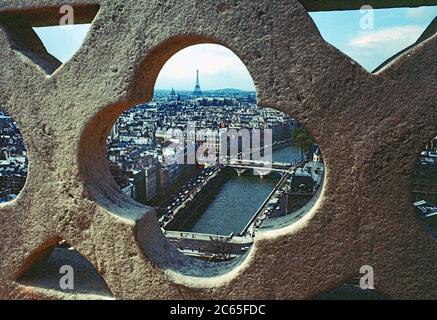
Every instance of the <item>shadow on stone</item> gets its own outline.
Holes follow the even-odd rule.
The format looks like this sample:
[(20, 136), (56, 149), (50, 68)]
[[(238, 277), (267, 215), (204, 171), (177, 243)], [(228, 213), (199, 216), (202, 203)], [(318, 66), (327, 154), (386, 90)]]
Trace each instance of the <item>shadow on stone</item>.
[[(50, 253), (33, 263), (27, 271), (16, 281), (22, 285), (40, 288), (60, 291), (67, 294), (79, 294), (98, 295), (106, 297), (112, 297), (112, 294), (104, 280), (91, 264), (80, 254), (73, 248), (66, 244), (60, 244), (54, 247)], [(73, 289), (61, 289), (62, 278), (66, 275), (65, 271), (61, 269), (65, 265), (73, 271)]]
[(350, 283), (345, 283), (345, 284), (326, 292), (319, 295), (313, 298), (313, 300), (387, 300), (388, 298), (383, 295), (376, 290), (366, 289), (362, 289), (358, 286)]

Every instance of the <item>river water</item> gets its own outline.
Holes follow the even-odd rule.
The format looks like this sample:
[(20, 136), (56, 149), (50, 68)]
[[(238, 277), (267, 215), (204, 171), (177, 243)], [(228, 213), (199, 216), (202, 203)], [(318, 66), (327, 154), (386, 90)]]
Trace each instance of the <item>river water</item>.
[[(262, 179), (258, 176), (248, 174), (238, 177), (236, 174), (225, 183), (208, 206), (197, 220), (188, 225), (184, 226), (184, 231), (214, 234), (227, 235), (233, 232), (237, 233), (241, 231), (271, 192), (279, 180), (279, 176), (272, 174)], [(272, 158), (274, 162), (298, 162), (301, 158), (301, 153), (298, 147), (292, 146), (288, 146), (273, 152)]]

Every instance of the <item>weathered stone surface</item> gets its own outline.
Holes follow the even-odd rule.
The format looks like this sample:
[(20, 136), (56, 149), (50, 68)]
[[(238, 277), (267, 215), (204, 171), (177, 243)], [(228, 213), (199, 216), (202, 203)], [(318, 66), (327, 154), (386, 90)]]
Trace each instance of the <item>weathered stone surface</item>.
[[(437, 66), (435, 62), (437, 40), (435, 36), (403, 55), (378, 74), (370, 74), (350, 59), (323, 41), (317, 29), (302, 5), (296, 1), (216, 1), (210, 0), (138, 1), (105, 0), (100, 2), (100, 10), (83, 45), (73, 58), (49, 76), (20, 50), (38, 42), (34, 33), (23, 31), (16, 46), (4, 24), (0, 30), (0, 104), (18, 123), (28, 150), (29, 172), (25, 187), (17, 199), (0, 206), (0, 297), (5, 298), (76, 298), (72, 296), (38, 290), (18, 284), (15, 279), (60, 238), (65, 239), (92, 263), (105, 280), (114, 297), (119, 299), (220, 298), (308, 298), (334, 287), (358, 272), (361, 265), (367, 264), (375, 266), (375, 285), (381, 293), (394, 298), (437, 298), (437, 246), (421, 227), (410, 204), (410, 184), (416, 159), (424, 143), (437, 134)], [(327, 170), (323, 193), (313, 209), (299, 222), (283, 229), (259, 232), (251, 251), (241, 264), (221, 268), (185, 257), (170, 246), (161, 233), (152, 209), (135, 203), (121, 194), (112, 178), (106, 162), (106, 139), (112, 125), (123, 111), (134, 104), (151, 98), (156, 77), (166, 60), (179, 50), (190, 45), (206, 42), (222, 44), (233, 50), (247, 66), (256, 84), (259, 104), (279, 109), (294, 117), (308, 128), (321, 146)], [(57, 0), (14, 0), (0, 3), (0, 15), (19, 7), (39, 15), (41, 8), (64, 4)], [(54, 69), (57, 62), (40, 56), (46, 63), (52, 61)], [(75, 0), (75, 4), (94, 3)], [(37, 59), (41, 51), (34, 50)]]

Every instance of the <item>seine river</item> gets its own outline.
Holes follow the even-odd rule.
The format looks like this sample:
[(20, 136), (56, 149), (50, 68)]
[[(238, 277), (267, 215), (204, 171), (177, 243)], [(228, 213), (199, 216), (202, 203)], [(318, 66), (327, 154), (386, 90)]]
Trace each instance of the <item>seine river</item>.
[[(236, 233), (240, 232), (270, 193), (278, 182), (280, 176), (270, 175), (262, 179), (258, 176), (250, 175), (244, 175), (239, 177), (236, 175), (230, 179), (224, 184), (210, 204), (194, 223), (184, 226), (185, 231), (224, 235), (228, 235), (233, 232)], [(273, 162), (298, 162), (301, 158), (300, 150), (294, 146), (288, 146), (273, 152)]]

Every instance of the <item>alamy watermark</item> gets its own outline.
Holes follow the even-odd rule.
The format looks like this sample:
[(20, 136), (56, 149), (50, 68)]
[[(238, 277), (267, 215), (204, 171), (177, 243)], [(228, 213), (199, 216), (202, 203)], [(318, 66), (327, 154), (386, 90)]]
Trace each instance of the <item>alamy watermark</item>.
[(202, 128), (198, 129), (195, 122), (188, 122), (185, 129), (169, 129), (162, 134), (162, 138), (170, 145), (163, 147), (163, 154), (167, 164), (175, 163), (180, 164), (225, 164), (252, 161), (261, 162), (264, 167), (271, 167), (272, 163), (272, 151), (273, 147), (272, 130), (268, 128), (264, 129), (234, 129), (224, 128), (218, 129)]
[(70, 26), (74, 24), (74, 8), (70, 5), (64, 5), (60, 7), (59, 13), (62, 15), (60, 19), (59, 24), (61, 26)]
[(58, 273), (62, 275), (59, 281), (59, 285), (60, 289), (65, 290), (74, 290), (74, 270), (72, 266), (68, 265), (62, 265)]
[(374, 10), (372, 6), (368, 5), (363, 5), (360, 9), (360, 14), (361, 12), (362, 16), (360, 20), (360, 29), (363, 30), (374, 30)]
[(360, 269), (360, 274), (362, 275), (360, 279), (359, 285), (361, 289), (366, 290), (373, 290), (375, 289), (374, 284), (374, 270), (372, 266), (368, 265), (362, 265)]

